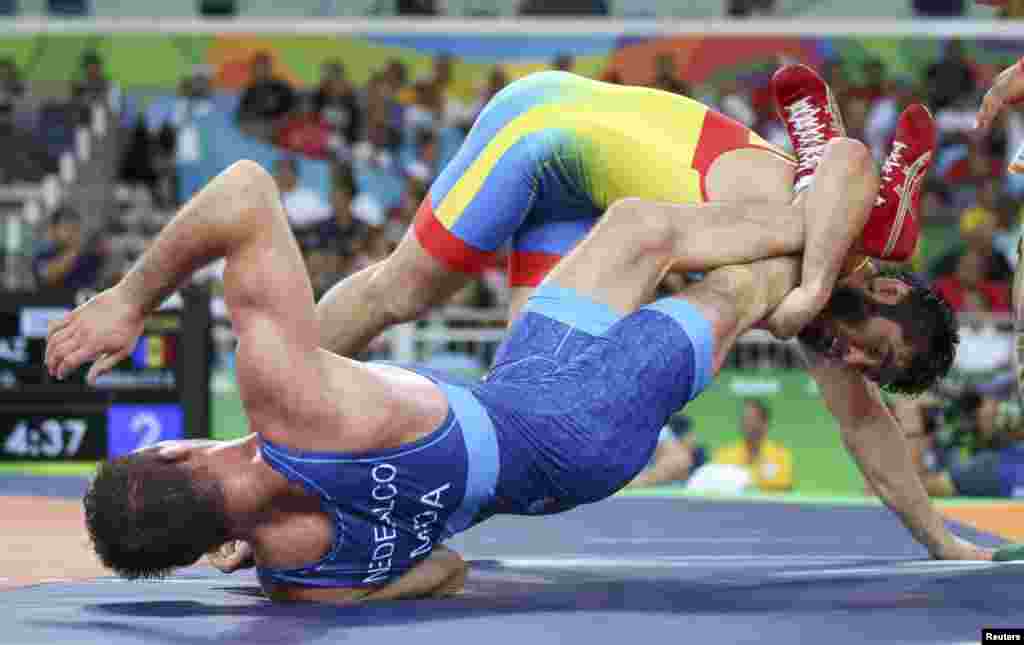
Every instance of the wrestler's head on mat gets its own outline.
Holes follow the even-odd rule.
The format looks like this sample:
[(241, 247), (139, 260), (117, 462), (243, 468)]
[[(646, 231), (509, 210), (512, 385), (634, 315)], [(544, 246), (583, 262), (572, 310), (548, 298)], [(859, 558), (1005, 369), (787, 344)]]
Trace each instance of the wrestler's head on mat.
[(910, 395), (922, 393), (948, 372), (953, 362), (959, 337), (955, 316), (947, 303), (914, 274), (905, 272), (884, 272), (871, 277), (839, 283), (822, 314), (800, 333), (799, 337), (804, 343), (832, 360), (840, 361), (853, 368), (888, 391)]
[(104, 565), (126, 578), (160, 578), (177, 568), (194, 564), (203, 554), (230, 540), (236, 513), (229, 513), (228, 496), (236, 507), (238, 495), (225, 495), (232, 483), (224, 469), (239, 466), (234, 459), (239, 451), (229, 449), (234, 442), (200, 441), (172, 441), (142, 450), (101, 465), (84, 499), (87, 528), (95, 550)]

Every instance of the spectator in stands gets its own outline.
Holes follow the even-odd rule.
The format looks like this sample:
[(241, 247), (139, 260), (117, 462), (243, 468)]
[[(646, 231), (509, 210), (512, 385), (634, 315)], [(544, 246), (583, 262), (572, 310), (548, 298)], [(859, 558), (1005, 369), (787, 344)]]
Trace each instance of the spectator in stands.
[(572, 72), (574, 71), (575, 63), (575, 59), (573, 55), (565, 52), (561, 52), (556, 55), (552, 62), (551, 67), (554, 71)]
[(655, 88), (670, 92), (687, 96), (691, 95), (691, 90), (688, 84), (678, 76), (678, 67), (675, 58), (672, 54), (659, 54), (655, 59), (655, 75), (653, 85)]
[(822, 64), (821, 75), (824, 78), (831, 89), (838, 104), (842, 105), (844, 99), (846, 95), (850, 90), (850, 83), (848, 75), (841, 58), (828, 59)]
[(705, 460), (703, 447), (698, 445), (691, 430), (692, 422), (689, 417), (677, 415), (670, 418), (659, 434), (657, 447), (650, 463), (627, 487), (633, 488), (646, 487), (685, 482), (693, 471), (702, 466)]
[(277, 120), (286, 115), (295, 107), (296, 95), (290, 84), (283, 80), (276, 78), (273, 74), (273, 59), (268, 52), (260, 52), (255, 55), (251, 61), (249, 85), (241, 96), (238, 112), (239, 125), (244, 131), (252, 136), (267, 139), (272, 138)]
[(932, 496), (1013, 497), (1024, 494), (1024, 429), (1022, 425), (1019, 403), (989, 392), (987, 384), (979, 388), (967, 390), (955, 403), (953, 412), (957, 420), (952, 431), (938, 438), (941, 470), (923, 473), (922, 479), (927, 490)]
[(1008, 261), (994, 246), (996, 226), (996, 219), (993, 212), (983, 207), (977, 207), (965, 210), (960, 219), (960, 232), (963, 241), (933, 263), (929, 272), (936, 279), (956, 272), (960, 258), (969, 248), (975, 251), (985, 260), (985, 275), (987, 280), (998, 282), (1009, 282), (1014, 271)]
[[(972, 205), (1000, 192), (1004, 168), (1002, 160), (990, 152), (987, 143), (972, 139), (963, 148), (965, 156), (949, 163), (942, 176), (947, 185), (951, 188), (954, 206), (963, 207)], [(995, 198), (989, 201), (993, 206), (985, 206), (990, 210), (994, 209)]]
[(403, 130), (406, 134), (422, 130), (432, 130), (438, 126), (443, 116), (443, 96), (441, 92), (441, 86), (435, 83), (430, 78), (422, 77), (415, 81), (413, 103), (407, 106), (404, 112)]
[(80, 110), (83, 123), (89, 119), (89, 109), (94, 105), (113, 106), (118, 107), (120, 100), (120, 91), (116, 84), (109, 80), (104, 71), (103, 60), (98, 53), (90, 49), (82, 54), (80, 65), (80, 75), (72, 82), (72, 101)]
[(962, 40), (955, 38), (948, 42), (942, 58), (928, 67), (926, 75), (931, 93), (929, 103), (933, 110), (937, 111), (969, 97), (976, 89), (976, 84), (973, 73), (965, 57)]
[(1017, 243), (1024, 231), (1022, 227), (1021, 210), (1019, 202), (1009, 195), (1004, 194), (999, 197), (996, 205), (997, 219), (997, 226), (993, 243), (996, 249), (1009, 263), (1015, 271), (1018, 266)]
[(331, 217), (312, 228), (306, 234), (297, 236), (303, 249), (318, 249), (342, 257), (350, 256), (357, 251), (357, 243), (368, 235), (369, 225), (361, 219), (356, 217), (354, 211), (352, 190), (348, 185), (340, 184), (332, 189), (331, 202)]
[(742, 84), (734, 79), (726, 79), (719, 84), (720, 94), (718, 105), (722, 113), (742, 123), (748, 127), (752, 127), (756, 125), (757, 116), (748, 94)]
[(281, 120), (276, 132), (275, 139), (277, 145), (289, 151), (317, 159), (327, 159), (331, 154), (331, 127), (320, 112), (316, 110), (314, 96), (300, 96), (296, 102), (296, 109)]
[(949, 304), (955, 312), (988, 313), (1008, 313), (1010, 309), (1009, 283), (985, 280), (986, 258), (974, 249), (967, 249), (960, 257), (956, 272), (936, 280), (935, 289)]
[(793, 483), (793, 461), (791, 452), (784, 446), (768, 439), (767, 435), (770, 418), (770, 411), (766, 404), (758, 399), (746, 399), (743, 404), (743, 415), (741, 421), (741, 430), (743, 438), (714, 452), (712, 463), (717, 464), (740, 466), (748, 470), (757, 489), (763, 492), (791, 490)]
[(153, 149), (153, 166), (155, 173), (155, 181), (153, 189), (154, 201), (159, 208), (169, 209), (181, 204), (179, 197), (178, 181), (176, 160), (177, 156), (178, 134), (169, 123), (165, 123), (156, 134)]
[(428, 81), (433, 85), (438, 107), (436, 111), (439, 125), (447, 127), (460, 127), (468, 130), (475, 115), (471, 107), (459, 93), (454, 82), (454, 74), (457, 58), (449, 53), (441, 53), (435, 56), (433, 63), (433, 71)]
[(357, 142), (371, 139), (370, 132), (384, 128), (389, 133), (384, 138), (392, 145), (399, 140), (399, 133), (403, 124), (404, 107), (397, 100), (392, 76), (385, 72), (376, 72), (370, 78), (365, 86), (363, 113), (365, 117), (362, 124), (362, 130), (357, 138)]
[(278, 160), (274, 163), (274, 177), (280, 192), (283, 206), (292, 227), (295, 231), (304, 232), (331, 217), (331, 211), (323, 201), (318, 193), (309, 188), (299, 185), (299, 179), (297, 162), (294, 158), (286, 157)]
[(333, 59), (324, 63), (321, 69), (321, 80), (313, 98), (314, 109), (330, 127), (333, 135), (340, 137), (346, 146), (350, 146), (358, 137), (362, 121), (358, 97), (352, 84), (348, 79), (344, 65), (340, 60)]
[(406, 94), (409, 90), (408, 86), (408, 70), (406, 65), (399, 58), (392, 58), (388, 62), (383, 71), (378, 73), (388, 87), (391, 95), (397, 99), (400, 103), (405, 104), (411, 100), (411, 94)]
[(866, 100), (869, 106), (886, 97), (889, 84), (888, 82), (885, 64), (879, 58), (872, 58), (865, 62), (862, 68), (862, 83), (852, 86), (848, 92), (848, 96)]
[(151, 138), (145, 123), (144, 117), (140, 115), (132, 132), (130, 140), (121, 159), (120, 171), (119, 176), (121, 181), (129, 185), (143, 185), (152, 192), (155, 188), (156, 176), (156, 171), (154, 163), (155, 153), (155, 143)]
[(85, 239), (79, 215), (69, 207), (63, 205), (51, 215), (45, 237), (34, 255), (33, 266), (37, 282), (40, 288), (86, 289), (94, 287), (102, 267), (103, 257), (103, 249), (98, 241), (89, 241)]
[(455, 56), (447, 52), (440, 52), (434, 56), (432, 63), (432, 71), (428, 76), (424, 77), (429, 83), (433, 84), (443, 100), (447, 100), (451, 95), (453, 90), (454, 72), (454, 67), (456, 63)]
[(480, 95), (477, 101), (471, 109), (474, 119), (475, 119), (490, 100), (508, 84), (508, 78), (505, 70), (502, 65), (495, 65), (488, 76), (487, 82), (481, 90)]
[(862, 141), (866, 140), (867, 136), (867, 121), (870, 104), (866, 99), (854, 95), (849, 91), (845, 96), (843, 101), (841, 110), (846, 128), (847, 136)]
[(178, 203), (184, 203), (202, 188), (207, 179), (202, 171), (203, 153), (201, 142), (201, 123), (215, 113), (210, 84), (211, 69), (204, 65), (197, 65), (192, 70), (191, 75), (183, 78), (179, 84), (179, 90), (169, 121), (164, 124), (173, 129), (175, 140), (171, 170), (176, 174)]
[(414, 139), (414, 157), (404, 168), (406, 177), (414, 182), (408, 185), (412, 192), (418, 192), (424, 186), (429, 186), (440, 169), (438, 168), (437, 137), (432, 129), (420, 129), (415, 132)]
[(14, 129), (15, 115), (18, 105), (25, 95), (25, 86), (20, 77), (20, 73), (13, 58), (8, 56), (0, 59), (0, 133), (8, 133)]

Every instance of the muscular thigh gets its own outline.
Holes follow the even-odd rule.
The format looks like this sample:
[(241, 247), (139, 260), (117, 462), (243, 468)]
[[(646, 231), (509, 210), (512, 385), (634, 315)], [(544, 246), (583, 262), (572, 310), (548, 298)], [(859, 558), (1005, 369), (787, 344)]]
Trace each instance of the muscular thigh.
[(727, 152), (718, 157), (707, 170), (705, 181), (709, 201), (730, 202), (767, 202), (790, 203), (793, 199), (793, 186), (794, 164), (778, 154), (760, 148), (748, 147)]

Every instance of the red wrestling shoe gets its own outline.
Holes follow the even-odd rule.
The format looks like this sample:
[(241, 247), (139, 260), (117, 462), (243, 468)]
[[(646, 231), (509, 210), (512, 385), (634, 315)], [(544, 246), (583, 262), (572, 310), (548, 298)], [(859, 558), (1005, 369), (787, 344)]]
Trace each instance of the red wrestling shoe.
[(936, 128), (931, 113), (922, 104), (913, 104), (905, 109), (899, 119), (891, 150), (882, 166), (879, 193), (859, 242), (859, 248), (864, 254), (883, 260), (901, 262), (908, 260), (914, 252), (919, 235), (918, 215), (922, 183), (932, 161), (936, 140)]
[(800, 64), (789, 64), (776, 71), (771, 80), (772, 90), (775, 97), (777, 111), (785, 124), (797, 159), (797, 169), (794, 181), (795, 192), (800, 192), (808, 186), (819, 163), (826, 143), (831, 139), (845, 135), (844, 125), (833, 95), (827, 83), (810, 67)]

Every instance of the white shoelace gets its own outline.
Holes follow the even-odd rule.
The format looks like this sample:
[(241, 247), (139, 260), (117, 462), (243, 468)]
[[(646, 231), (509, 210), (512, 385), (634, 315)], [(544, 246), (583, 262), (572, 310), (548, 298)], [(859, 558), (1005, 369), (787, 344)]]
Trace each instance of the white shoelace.
[(820, 117), (820, 113), (823, 108), (815, 105), (809, 97), (805, 97), (785, 107), (794, 129), (798, 166), (798, 173), (806, 171), (814, 172), (822, 154), (826, 143), (825, 132), (827, 125), (825, 119)]
[[(881, 171), (881, 183), (883, 186), (889, 183), (892, 179), (894, 170), (901, 168), (903, 152), (909, 145), (898, 140), (893, 142), (893, 147), (883, 164)], [(876, 206), (881, 206), (886, 203), (881, 189), (876, 199)]]

